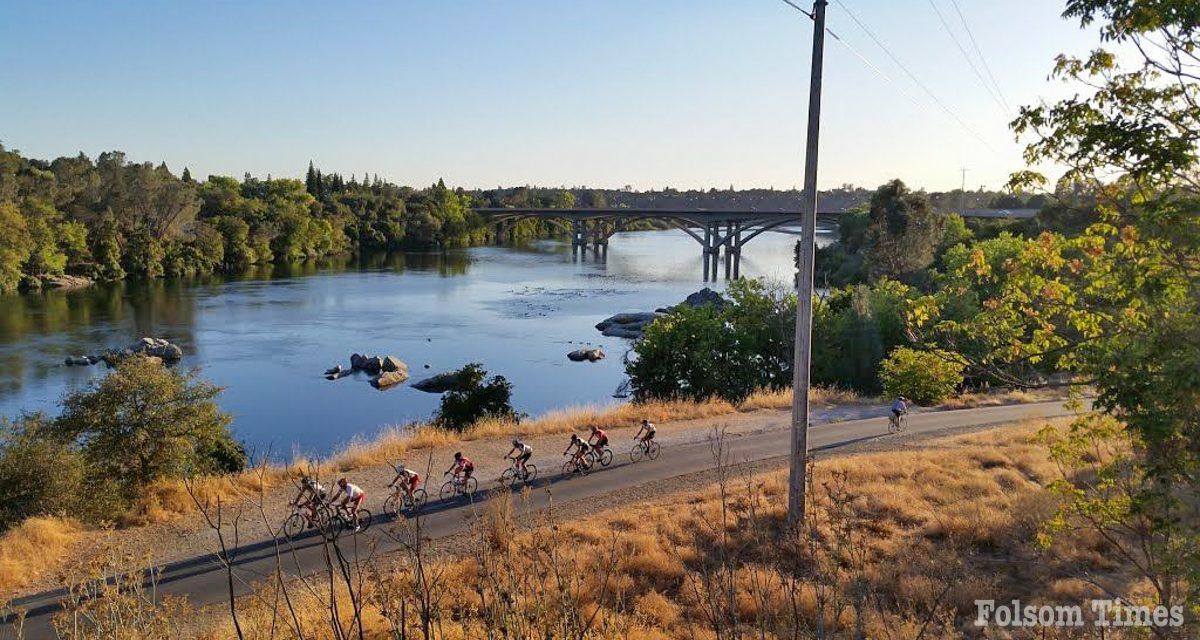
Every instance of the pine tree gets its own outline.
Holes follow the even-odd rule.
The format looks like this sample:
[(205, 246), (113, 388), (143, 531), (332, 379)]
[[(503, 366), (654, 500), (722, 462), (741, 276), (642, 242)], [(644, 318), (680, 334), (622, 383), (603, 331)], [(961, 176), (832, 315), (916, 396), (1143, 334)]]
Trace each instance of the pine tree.
[(319, 192), (317, 173), (314, 166), (313, 162), (310, 160), (305, 180), (306, 190), (312, 196), (317, 197)]
[(181, 175), (181, 181), (188, 183), (194, 182), (190, 172), (189, 168), (185, 166), (185, 167)]

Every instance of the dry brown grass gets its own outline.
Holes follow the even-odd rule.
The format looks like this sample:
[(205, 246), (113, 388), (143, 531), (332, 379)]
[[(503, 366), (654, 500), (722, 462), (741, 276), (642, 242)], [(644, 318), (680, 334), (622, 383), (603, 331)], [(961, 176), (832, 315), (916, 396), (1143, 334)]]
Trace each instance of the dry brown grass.
[[(499, 437), (552, 435), (586, 431), (593, 425), (607, 429), (636, 426), (644, 419), (662, 423), (708, 418), (748, 411), (789, 408), (792, 394), (790, 389), (757, 391), (738, 406), (717, 398), (702, 402), (686, 401), (661, 401), (622, 404), (609, 407), (582, 406), (555, 410), (537, 418), (518, 423), (501, 420), (485, 420), (460, 433), (425, 424), (389, 428), (373, 439), (353, 441), (340, 451), (324, 460), (297, 457), (289, 465), (253, 470), (232, 476), (197, 479), (194, 487), (200, 500), (212, 500), (219, 496), (243, 495), (284, 485), (301, 473), (326, 476), (382, 465), (405, 458), (410, 452), (445, 447), (458, 443)], [(124, 526), (161, 522), (196, 510), (181, 480), (159, 482), (134, 510), (120, 521)], [(865, 402), (850, 390), (817, 388), (812, 391), (812, 402), (815, 407)]]
[(62, 518), (36, 517), (28, 519), (0, 536), (0, 601), (40, 575), (57, 570), (59, 564), (58, 560), (79, 538), (81, 530), (77, 522)]
[[(850, 606), (830, 607), (830, 590), (844, 602), (863, 583), (871, 594), (863, 623), (866, 637), (914, 637), (932, 613), (938, 621), (924, 637), (959, 638), (979, 597), (1073, 604), (1100, 593), (1087, 581), (1063, 578), (1067, 567), (1095, 578), (1120, 574), (1122, 568), (1104, 562), (1098, 539), (1067, 539), (1043, 554), (1033, 544), (1039, 526), (1056, 509), (1056, 498), (1045, 486), (1059, 475), (1038, 435), (1041, 422), (936, 440), (923, 450), (854, 455), (817, 463), (809, 518), (814, 524), (797, 547), (779, 543), (786, 493), (786, 473), (730, 477), (724, 502), (719, 484), (638, 504), (638, 509), (602, 513), (571, 522), (538, 522), (530, 529), (516, 523), (508, 499), (490, 500), (464, 557), (429, 560), (443, 577), (434, 600), (456, 621), (433, 636), (442, 640), (486, 636), (489, 613), (467, 604), (505, 594), (514, 608), (544, 616), (548, 631), (563, 602), (568, 609), (599, 613), (588, 637), (692, 640), (717, 637), (705, 622), (714, 603), (711, 580), (727, 579), (735, 593), (722, 601), (747, 629), (786, 628), (786, 620), (825, 620), (829, 638), (849, 637), (858, 618)], [(367, 601), (393, 588), (408, 594), (412, 579), (402, 568), (366, 586)], [(799, 584), (790, 568), (799, 556), (811, 552), (807, 540), (818, 540), (813, 570), (805, 570)], [(539, 571), (576, 577), (564, 586), (548, 578), (505, 583), (502, 576), (512, 573), (526, 577)], [(369, 612), (366, 637), (384, 637), (387, 625), (376, 612)], [(305, 621), (307, 638), (329, 638), (319, 617)], [(715, 562), (723, 552), (738, 557), (724, 578)], [(266, 624), (270, 611), (252, 604), (248, 618)], [(745, 637), (777, 638), (777, 632), (745, 633)], [(554, 561), (554, 572), (542, 564)]]
[(1064, 387), (1054, 388), (1032, 389), (1027, 390), (1005, 389), (972, 393), (964, 393), (944, 401), (939, 407), (945, 409), (962, 409), (1013, 404), (1031, 403), (1066, 399), (1070, 393), (1069, 389)]

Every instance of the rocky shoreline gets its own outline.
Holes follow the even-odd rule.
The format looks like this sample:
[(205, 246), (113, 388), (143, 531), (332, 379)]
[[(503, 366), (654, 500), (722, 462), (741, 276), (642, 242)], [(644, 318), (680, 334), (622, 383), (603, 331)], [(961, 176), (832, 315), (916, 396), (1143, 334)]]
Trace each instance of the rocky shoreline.
[(657, 319), (668, 316), (676, 310), (682, 307), (697, 308), (710, 305), (719, 310), (729, 302), (718, 293), (707, 287), (688, 296), (683, 302), (671, 307), (659, 308), (654, 311), (644, 312), (626, 312), (615, 314), (595, 325), (597, 329), (605, 336), (636, 340), (643, 339), (646, 328)]

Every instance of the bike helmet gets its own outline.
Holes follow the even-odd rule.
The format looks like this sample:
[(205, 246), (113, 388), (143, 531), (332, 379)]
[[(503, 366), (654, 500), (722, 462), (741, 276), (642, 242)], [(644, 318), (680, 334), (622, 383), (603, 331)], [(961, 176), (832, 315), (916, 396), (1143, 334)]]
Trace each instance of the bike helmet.
[(337, 483), (340, 486), (345, 486), (347, 483), (347, 479), (343, 477), (338, 480)]
[(595, 425), (591, 425), (591, 430), (593, 433), (598, 431), (599, 429), (599, 427)]
[(643, 419), (642, 421), (642, 425), (646, 426), (650, 424), (650, 421), (647, 419)]
[(458, 460), (462, 458), (463, 456), (461, 452), (456, 452), (454, 455), (454, 459)]
[(518, 447), (521, 445), (521, 441), (519, 439), (513, 438), (512, 443), (513, 447)]
[(402, 474), (405, 473), (406, 469), (405, 464), (401, 463), (396, 466), (396, 470), (398, 474)]

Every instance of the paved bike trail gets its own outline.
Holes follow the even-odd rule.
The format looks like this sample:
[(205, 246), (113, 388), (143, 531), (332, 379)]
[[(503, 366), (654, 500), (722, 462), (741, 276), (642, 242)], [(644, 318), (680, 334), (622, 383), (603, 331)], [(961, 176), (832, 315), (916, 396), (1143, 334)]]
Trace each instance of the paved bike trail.
[[(586, 476), (560, 477), (561, 461), (533, 459), (541, 471), (529, 498), (532, 508), (543, 509), (553, 502), (560, 504), (634, 488), (644, 484), (711, 469), (715, 465), (711, 448), (707, 442), (664, 447), (659, 458), (632, 463), (628, 455), (629, 443), (614, 442), (614, 461), (608, 468), (596, 468)], [(1071, 415), (1060, 401), (911, 414), (906, 418), (906, 432), (926, 434), (958, 428), (994, 426), (1029, 419)], [(206, 555), (162, 566), (157, 585), (158, 596), (184, 596), (196, 607), (228, 599), (227, 571), (214, 555)], [(818, 452), (887, 436), (887, 418), (872, 418), (813, 425), (808, 438), (811, 450)], [(465, 499), (445, 503), (432, 499), (422, 512), (422, 529), (425, 537), (440, 538), (467, 530), (473, 514), (482, 511), (486, 497), (478, 494), (473, 502)], [(273, 576), (277, 566), (276, 540), (266, 539), (242, 545), (231, 553), (236, 574), (235, 589), (239, 595), (249, 590), (245, 585)], [(726, 443), (730, 463), (736, 464), (789, 456), (789, 429), (779, 428), (756, 434), (730, 437)], [(326, 566), (324, 541), (318, 532), (310, 531), (293, 541), (279, 540), (284, 571), (291, 575), (313, 572)], [(25, 628), (27, 639), (51, 638), (50, 618), (59, 611), (65, 592), (60, 589), (15, 600), (11, 607), (28, 611)], [(371, 528), (357, 535), (343, 534), (337, 544), (347, 553), (384, 553), (397, 550), (400, 545), (381, 531), (391, 520), (376, 512)], [(480, 494), (499, 485), (493, 480), (480, 478)], [(781, 427), (788, 417), (780, 416)], [(373, 512), (380, 505), (369, 505)]]

